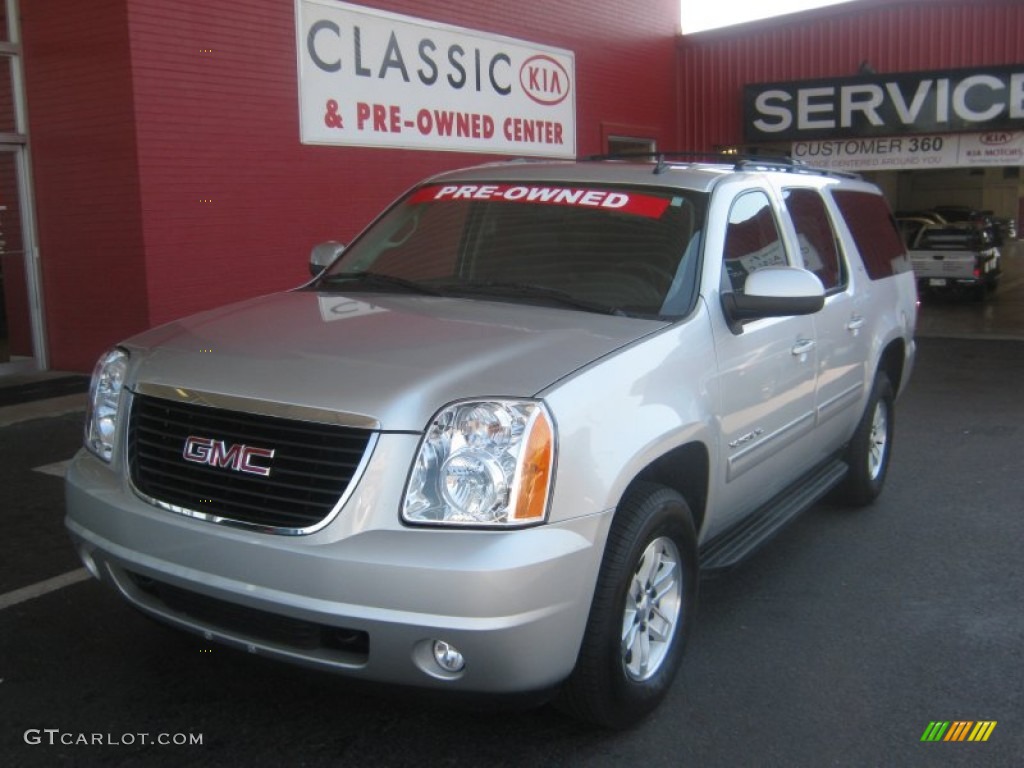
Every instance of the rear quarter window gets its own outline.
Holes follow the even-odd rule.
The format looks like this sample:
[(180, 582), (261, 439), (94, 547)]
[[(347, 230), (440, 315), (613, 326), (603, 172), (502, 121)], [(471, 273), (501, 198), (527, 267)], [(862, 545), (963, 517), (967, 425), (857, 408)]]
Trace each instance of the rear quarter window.
[(852, 190), (835, 190), (832, 195), (844, 219), (870, 278), (878, 280), (903, 272), (910, 271), (911, 267), (901, 235), (887, 203), (880, 195)]

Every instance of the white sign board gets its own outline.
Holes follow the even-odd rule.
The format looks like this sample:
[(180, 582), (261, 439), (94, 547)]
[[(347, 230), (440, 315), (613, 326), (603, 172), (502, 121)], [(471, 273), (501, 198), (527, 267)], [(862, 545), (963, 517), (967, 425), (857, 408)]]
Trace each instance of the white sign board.
[(814, 166), (836, 170), (859, 171), (996, 166), (1024, 166), (1024, 131), (991, 131), (983, 133), (919, 135), (895, 137), (876, 137), (794, 142), (792, 146), (792, 159)]
[(574, 158), (576, 150), (574, 55), (569, 51), (330, 0), (296, 0), (295, 11), (299, 85), (300, 139), (304, 143)]

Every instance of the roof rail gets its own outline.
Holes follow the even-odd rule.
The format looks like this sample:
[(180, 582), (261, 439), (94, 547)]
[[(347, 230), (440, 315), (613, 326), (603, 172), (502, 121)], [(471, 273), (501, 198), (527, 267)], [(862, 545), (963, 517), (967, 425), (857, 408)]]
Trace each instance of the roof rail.
[(588, 161), (641, 159), (646, 158), (657, 159), (654, 174), (662, 174), (671, 167), (667, 160), (672, 159), (682, 159), (730, 165), (736, 170), (766, 170), (796, 173), (804, 173), (853, 179), (861, 179), (860, 174), (810, 166), (787, 155), (741, 154), (729, 152), (703, 151), (625, 151), (623, 152), (590, 155), (583, 159)]
[(666, 171), (669, 167), (666, 159), (684, 159), (697, 162), (701, 161), (722, 164), (732, 163), (735, 159), (736, 155), (713, 151), (625, 151), (621, 152), (589, 155), (584, 159), (588, 161), (653, 159), (657, 161), (654, 171), (655, 174), (660, 174)]
[(707, 157), (721, 159), (735, 157), (735, 155), (719, 151), (692, 151), (628, 150), (614, 153), (599, 153), (588, 156), (584, 160), (599, 160), (622, 159), (676, 157), (691, 158)]
[(743, 157), (734, 164), (734, 170), (760, 170), (819, 175), (850, 179), (862, 179), (861, 175), (856, 173), (812, 166), (788, 157), (780, 158)]

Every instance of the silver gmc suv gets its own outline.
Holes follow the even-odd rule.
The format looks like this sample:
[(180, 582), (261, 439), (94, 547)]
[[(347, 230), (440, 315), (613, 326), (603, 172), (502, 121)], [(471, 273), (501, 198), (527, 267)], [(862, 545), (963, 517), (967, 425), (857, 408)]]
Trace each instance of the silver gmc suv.
[(915, 282), (899, 233), (879, 189), (852, 176), (763, 161), (669, 162), (663, 157), (651, 162), (502, 163), (439, 175), (411, 189), (347, 246), (329, 242), (314, 248), (308, 285), (182, 319), (127, 340), (103, 355), (94, 371), (84, 442), (67, 475), (67, 525), (84, 565), (139, 610), (166, 623), (251, 652), (372, 681), (481, 694), (541, 693), (577, 717), (610, 727), (626, 727), (656, 707), (674, 680), (692, 625), (699, 575), (734, 564), (824, 495), (855, 506), (871, 503), (883, 487), (893, 446), (894, 404), (914, 361)]

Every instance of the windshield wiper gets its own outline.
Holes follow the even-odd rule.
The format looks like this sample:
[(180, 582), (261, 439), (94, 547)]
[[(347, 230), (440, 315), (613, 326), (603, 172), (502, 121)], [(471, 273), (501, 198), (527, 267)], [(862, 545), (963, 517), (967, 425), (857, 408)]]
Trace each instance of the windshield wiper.
[(441, 291), (425, 284), (392, 275), (368, 271), (360, 271), (356, 272), (338, 273), (323, 276), (319, 282), (335, 284), (345, 282), (350, 282), (355, 286), (361, 286), (370, 288), (403, 289), (404, 291), (436, 296), (444, 295)]
[(469, 281), (444, 284), (446, 295), (468, 293), (499, 297), (530, 298), (548, 300), (567, 306), (592, 312), (620, 316), (628, 316), (628, 313), (617, 307), (610, 306), (580, 298), (562, 290), (541, 285), (526, 283), (495, 281)]

